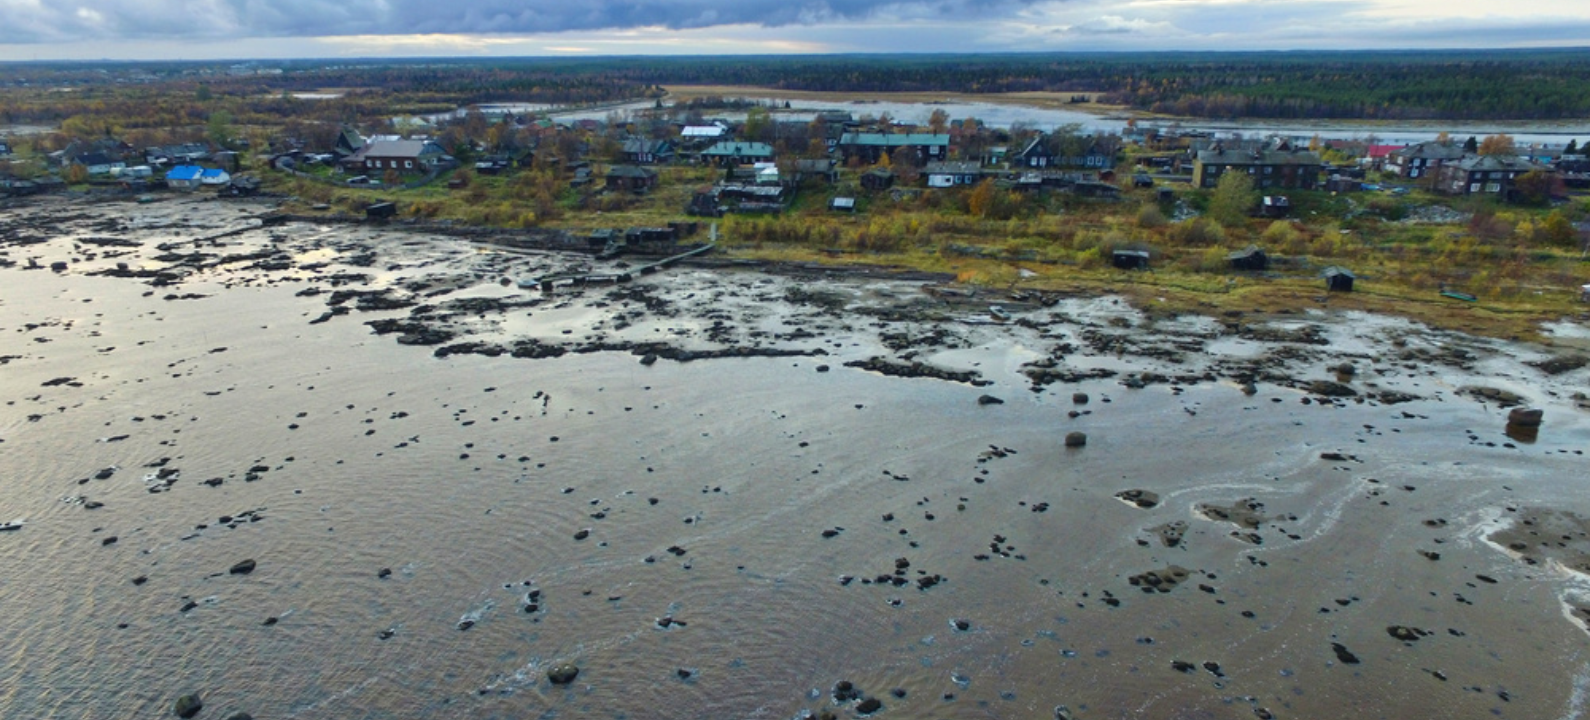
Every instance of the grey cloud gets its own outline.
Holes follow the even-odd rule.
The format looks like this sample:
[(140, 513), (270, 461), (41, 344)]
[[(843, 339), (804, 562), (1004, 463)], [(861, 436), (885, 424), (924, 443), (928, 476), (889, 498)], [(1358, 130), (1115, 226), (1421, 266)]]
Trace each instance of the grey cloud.
[(972, 19), (994, 15), (1034, 0), (997, 0), (993, 3), (959, 0), (457, 0), (453, 2), (425, 0), (0, 0), (0, 43), (35, 43), (86, 39), (275, 37), (444, 33), (538, 33), (659, 26), (678, 29), (734, 24), (781, 26), (865, 19), (888, 15)]

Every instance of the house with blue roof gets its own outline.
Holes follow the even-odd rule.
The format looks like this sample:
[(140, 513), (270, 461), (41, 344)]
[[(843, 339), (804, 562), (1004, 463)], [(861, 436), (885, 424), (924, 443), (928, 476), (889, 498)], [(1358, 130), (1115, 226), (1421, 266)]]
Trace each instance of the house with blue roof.
[(230, 173), (223, 169), (204, 169), (201, 174), (200, 179), (200, 184), (206, 186), (222, 186), (228, 184), (231, 179)]
[(166, 173), (165, 177), (168, 187), (175, 189), (194, 189), (200, 186), (204, 169), (198, 166), (190, 165), (178, 165)]

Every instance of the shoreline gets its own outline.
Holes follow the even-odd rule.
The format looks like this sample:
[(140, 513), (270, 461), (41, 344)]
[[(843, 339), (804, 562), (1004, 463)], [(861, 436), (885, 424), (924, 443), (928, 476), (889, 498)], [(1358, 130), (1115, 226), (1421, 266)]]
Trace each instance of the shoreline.
[[(4, 516), (27, 520), (3, 538), (21, 581), (0, 588), (20, 619), (12, 637), (38, 652), (0, 667), (0, 680), (30, 678), (10, 700), (19, 712), (51, 717), (64, 701), (99, 715), (153, 714), (196, 687), (215, 710), (325, 717), (593, 716), (734, 717), (850, 711), (863, 694), (899, 715), (1050, 715), (1061, 704), (1095, 717), (1171, 708), (1225, 716), (1317, 717), (1361, 702), (1400, 716), (1558, 715), (1570, 699), (1585, 638), (1561, 611), (1577, 582), (1541, 571), (1590, 559), (1589, 510), (1576, 479), (1590, 435), (1590, 412), (1570, 398), (1590, 369), (1550, 363), (1562, 353), (1339, 308), (1273, 316), (1142, 312), (1116, 295), (1034, 297), (995, 316), (991, 298), (930, 292), (919, 277), (831, 276), (821, 268), (676, 267), (631, 283), (544, 293), (516, 288), (511, 279), (595, 266), (577, 253), (505, 252), (458, 235), (302, 219), (254, 225), (272, 203), (191, 198), (168, 203), (0, 206), (8, 332), (1, 335)], [(1530, 543), (1521, 523), (1539, 517), (1572, 538), (1509, 555), (1471, 537)], [(1544, 409), (1545, 424), (1526, 438), (1503, 428), (1519, 402)], [(574, 692), (549, 684), (548, 668), (580, 668)]]

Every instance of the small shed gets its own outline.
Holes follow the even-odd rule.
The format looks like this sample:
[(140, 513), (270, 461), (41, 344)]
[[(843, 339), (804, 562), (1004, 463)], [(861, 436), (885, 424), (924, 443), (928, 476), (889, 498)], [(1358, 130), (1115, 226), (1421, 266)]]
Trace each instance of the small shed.
[(1268, 255), (1256, 245), (1250, 245), (1244, 249), (1228, 254), (1227, 258), (1233, 270), (1248, 271), (1260, 271), (1268, 269)]
[(1350, 270), (1337, 266), (1332, 266), (1324, 269), (1321, 275), (1325, 278), (1328, 291), (1347, 292), (1352, 292), (1356, 277)]
[(1145, 250), (1123, 250), (1112, 251), (1112, 265), (1117, 268), (1128, 270), (1149, 268), (1150, 253)]
[(1279, 218), (1284, 217), (1290, 213), (1291, 209), (1289, 198), (1285, 196), (1272, 195), (1263, 197), (1261, 205), (1261, 216), (1268, 218)]
[(383, 202), (369, 205), (365, 210), (367, 219), (372, 220), (382, 220), (389, 219), (396, 216), (397, 212), (397, 207), (395, 203), (391, 202)]
[(1586, 302), (1590, 302), (1590, 284), (1586, 284), (1581, 287), (1581, 301)]
[(855, 198), (851, 197), (834, 197), (831, 201), (829, 206), (831, 210), (839, 212), (854, 212), (856, 208), (855, 205)]
[(1154, 179), (1149, 175), (1145, 173), (1138, 173), (1133, 175), (1133, 185), (1137, 188), (1150, 188), (1154, 187), (1155, 183)]
[(892, 171), (881, 168), (874, 168), (861, 174), (859, 181), (862, 187), (869, 190), (886, 190), (894, 184), (895, 176)]

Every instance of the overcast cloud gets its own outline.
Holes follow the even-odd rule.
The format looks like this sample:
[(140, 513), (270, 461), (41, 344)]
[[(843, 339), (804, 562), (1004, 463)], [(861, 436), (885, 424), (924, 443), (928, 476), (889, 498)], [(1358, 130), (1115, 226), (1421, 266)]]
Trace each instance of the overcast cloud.
[(768, 53), (1306, 49), (1565, 46), (1590, 45), (1590, 2), (1559, 0), (1283, 0), (679, 0), (0, 0), (0, 59), (239, 58), (605, 54), (725, 54)]

